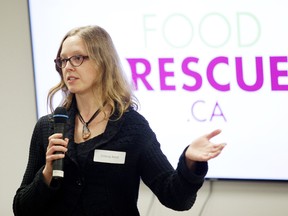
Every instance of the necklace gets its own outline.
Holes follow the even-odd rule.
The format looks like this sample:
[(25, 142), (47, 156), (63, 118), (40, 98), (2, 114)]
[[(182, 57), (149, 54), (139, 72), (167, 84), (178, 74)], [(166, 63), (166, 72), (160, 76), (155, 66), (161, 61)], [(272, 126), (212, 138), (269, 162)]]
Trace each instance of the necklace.
[(91, 133), (88, 127), (89, 123), (100, 113), (100, 109), (98, 109), (86, 123), (78, 110), (78, 113), (79, 119), (83, 125), (82, 134), (82, 138), (85, 140), (89, 138), (91, 134)]

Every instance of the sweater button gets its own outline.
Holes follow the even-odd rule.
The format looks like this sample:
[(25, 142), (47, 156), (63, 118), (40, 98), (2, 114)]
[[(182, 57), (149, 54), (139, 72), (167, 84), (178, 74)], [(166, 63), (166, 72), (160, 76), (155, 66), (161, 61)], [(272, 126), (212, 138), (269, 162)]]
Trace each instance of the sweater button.
[(82, 184), (81, 180), (77, 180), (76, 183), (78, 186), (82, 186)]

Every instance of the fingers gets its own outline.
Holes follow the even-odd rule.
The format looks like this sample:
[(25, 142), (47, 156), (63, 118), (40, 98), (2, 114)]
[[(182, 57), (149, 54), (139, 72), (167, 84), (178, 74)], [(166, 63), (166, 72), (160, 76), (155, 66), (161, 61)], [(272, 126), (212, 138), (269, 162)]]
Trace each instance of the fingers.
[[(65, 156), (65, 151), (66, 153), (68, 149), (67, 148), (69, 140), (66, 137), (63, 141), (62, 135), (61, 133), (57, 133), (52, 135), (48, 138), (49, 141), (46, 152), (46, 163), (42, 173), (43, 173), (44, 180), (47, 185), (51, 185), (50, 184), (52, 178), (53, 162), (53, 161), (59, 159), (64, 158)], [(58, 152), (57, 153), (57, 154), (54, 153)], [(59, 151), (59, 155), (58, 153)]]
[(217, 129), (215, 130), (210, 133), (206, 135), (207, 139), (209, 140), (222, 132), (221, 131), (220, 129)]
[[(68, 139), (67, 138), (63, 140), (62, 138), (62, 134), (57, 134), (59, 133), (55, 134), (54, 134), (49, 137), (49, 142), (46, 153), (46, 161), (48, 162), (52, 162), (52, 161), (57, 159), (64, 158), (65, 155), (64, 154), (66, 152), (67, 152)], [(63, 153), (63, 154), (56, 154), (54, 153), (59, 152)]]
[(63, 146), (63, 147), (67, 148), (68, 143), (68, 139), (66, 137), (63, 141), (62, 134), (58, 133), (52, 135), (48, 138), (49, 142), (47, 149), (53, 147), (55, 145), (59, 146)]
[(217, 129), (208, 134), (205, 135), (193, 141), (189, 146), (189, 147), (186, 152), (185, 155), (188, 160), (195, 161), (207, 161), (218, 156), (222, 151), (226, 145), (226, 143), (217, 143), (217, 144), (210, 142), (210, 139), (221, 133), (221, 129)]
[(222, 151), (226, 145), (226, 143), (222, 143), (220, 144), (213, 144), (211, 148), (208, 153), (206, 153), (207, 160), (209, 160), (218, 156)]
[(226, 143), (223, 143), (219, 144), (213, 144), (212, 147), (211, 151), (213, 152), (221, 150), (227, 145)]

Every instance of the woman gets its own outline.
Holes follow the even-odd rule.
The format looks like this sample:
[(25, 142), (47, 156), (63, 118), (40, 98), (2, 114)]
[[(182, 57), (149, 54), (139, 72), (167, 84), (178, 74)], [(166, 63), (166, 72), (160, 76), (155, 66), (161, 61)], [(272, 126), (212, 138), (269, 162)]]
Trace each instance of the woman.
[[(53, 133), (53, 119), (51, 114), (43, 117), (38, 120), (33, 133), (30, 146), (29, 161), (21, 185), (14, 198), (13, 209), (16, 216), (50, 215), (73, 216), (89, 215), (114, 216), (138, 216), (137, 202), (140, 179), (150, 188), (160, 201), (164, 205), (175, 210), (186, 210), (192, 207), (195, 201), (197, 191), (202, 185), (208, 169), (207, 161), (218, 156), (226, 144), (213, 144), (209, 140), (221, 132), (216, 130), (195, 140), (183, 151), (176, 170), (172, 167), (165, 156), (161, 151), (156, 136), (143, 116), (137, 112), (137, 103), (121, 69), (119, 58), (109, 34), (99, 26), (86, 26), (70, 30), (63, 39), (55, 60), (57, 70), (61, 78), (60, 83), (49, 91), (48, 98), (52, 109), (52, 100), (56, 92), (62, 91), (64, 95), (62, 106), (66, 108), (69, 116), (67, 133), (67, 137), (63, 138), (61, 133)], [(63, 159), (65, 173), (62, 181), (52, 178), (53, 162), (58, 159)], [(65, 154), (54, 154), (61, 151)]]

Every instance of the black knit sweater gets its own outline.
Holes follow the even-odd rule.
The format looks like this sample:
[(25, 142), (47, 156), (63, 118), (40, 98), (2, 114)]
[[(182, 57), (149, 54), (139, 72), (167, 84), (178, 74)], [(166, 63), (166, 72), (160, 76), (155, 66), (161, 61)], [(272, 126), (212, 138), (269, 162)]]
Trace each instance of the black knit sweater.
[[(74, 126), (76, 111), (75, 103), (68, 112), (69, 116), (69, 122), (68, 137), (71, 143), (68, 144), (68, 151), (64, 159), (64, 177), (62, 182), (52, 182), (49, 187), (44, 183), (42, 173), (45, 163), (45, 156), (48, 143), (48, 138), (53, 132), (53, 122), (50, 114), (38, 120), (33, 133), (30, 145), (29, 159), (22, 183), (14, 198), (13, 207), (15, 216), (44, 216), (49, 215), (58, 216), (138, 216), (137, 202), (140, 179), (152, 190), (162, 204), (175, 210), (188, 210), (193, 206), (198, 189), (202, 186), (208, 168), (206, 162), (197, 163), (195, 171), (191, 171), (186, 167), (184, 153), (180, 157), (177, 169), (173, 168), (161, 150), (155, 135), (145, 118), (132, 109), (126, 112), (120, 120), (110, 119), (102, 136), (90, 139), (90, 147), (86, 148), (87, 152), (86, 162), (80, 166), (77, 160), (73, 142)], [(100, 150), (107, 150), (119, 152), (126, 152), (125, 163), (121, 164), (106, 163), (93, 161), (95, 149)]]

